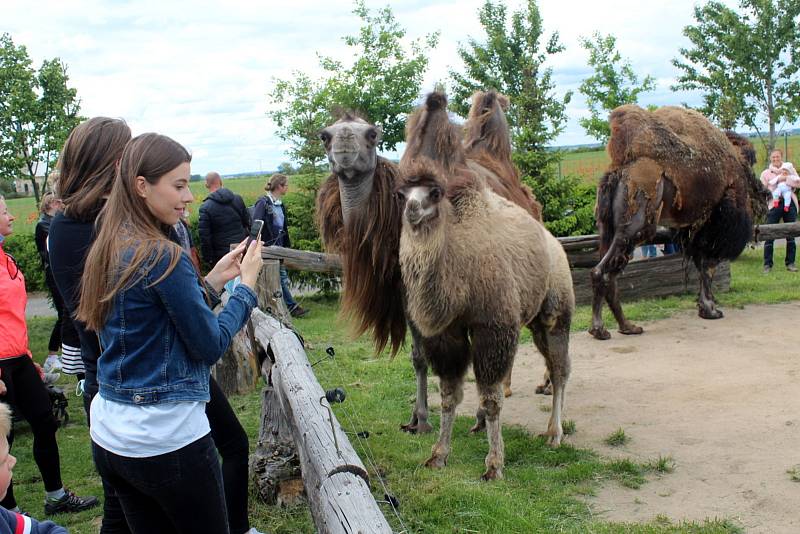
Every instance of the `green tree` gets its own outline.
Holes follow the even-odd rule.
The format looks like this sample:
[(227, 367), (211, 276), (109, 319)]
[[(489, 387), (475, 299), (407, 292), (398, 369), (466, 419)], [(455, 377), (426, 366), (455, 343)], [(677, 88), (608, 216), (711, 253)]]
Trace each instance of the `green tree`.
[(68, 87), (68, 76), (65, 64), (57, 58), (44, 61), (37, 73), (33, 70), (31, 61), (24, 46), (16, 46), (8, 33), (0, 36), (0, 171), (6, 179), (21, 179), (43, 174), (45, 178), (41, 190), (36, 180), (32, 180), (33, 190), (37, 206), (42, 192), (47, 189), (48, 176), (69, 133), (82, 119), (79, 115), (80, 103), (75, 89)]
[(324, 148), (316, 137), (318, 131), (330, 123), (332, 115), (329, 110), (329, 93), (326, 82), (312, 79), (302, 72), (294, 71), (290, 80), (275, 80), (275, 86), (268, 98), (275, 108), (267, 114), (278, 127), (277, 136), (290, 144), (287, 153), (292, 160), (298, 162), (302, 171), (313, 172), (325, 159)]
[[(800, 46), (800, 0), (739, 0), (739, 11), (730, 8), (715, 0), (694, 8), (696, 24), (685, 27), (683, 33), (691, 41), (691, 47), (679, 49), (681, 57), (672, 60), (681, 73), (673, 90), (700, 90), (704, 92), (704, 104), (702, 111), (724, 128), (732, 129), (740, 122), (757, 131), (765, 147), (771, 151), (775, 146), (776, 124), (795, 121), (800, 114), (800, 81), (798, 77)], [(760, 128), (765, 122), (768, 129), (766, 140)]]
[(604, 36), (596, 31), (591, 38), (580, 38), (581, 46), (589, 52), (588, 64), (595, 72), (581, 83), (579, 91), (585, 95), (590, 114), (590, 118), (581, 118), (579, 122), (589, 135), (605, 144), (610, 136), (608, 114), (616, 107), (626, 104), (637, 103), (639, 94), (655, 89), (655, 79), (647, 74), (640, 83), (637, 75), (629, 61), (623, 59), (616, 47), (616, 38), (612, 35)]
[(367, 9), (363, 0), (357, 0), (353, 13), (363, 21), (358, 35), (343, 37), (344, 42), (351, 50), (351, 56), (355, 58), (349, 66), (344, 62), (319, 54), (320, 65), (327, 75), (317, 81), (300, 72), (294, 72), (291, 80), (275, 80), (275, 88), (269, 97), (276, 110), (268, 113), (279, 128), (278, 135), (292, 144), (288, 155), (300, 164), (304, 171), (324, 160), (324, 150), (316, 138), (316, 132), (331, 121), (334, 110), (347, 109), (358, 111), (383, 130), (380, 150), (393, 150), (403, 141), (405, 117), (413, 108), (415, 99), (419, 96), (422, 79), (428, 65), (427, 53), (437, 45), (438, 33), (411, 42), (407, 48), (403, 43), (407, 32), (397, 22), (388, 6), (373, 14)]
[(561, 153), (546, 149), (564, 129), (566, 121), (566, 106), (573, 95), (570, 91), (560, 99), (555, 95), (555, 85), (552, 79), (552, 69), (544, 66), (548, 57), (564, 50), (557, 31), (545, 40), (542, 19), (536, 0), (528, 0), (520, 11), (513, 12), (508, 25), (507, 8), (501, 1), (495, 2), (489, 0), (479, 9), (479, 20), (486, 34), (485, 42), (470, 37), (465, 45), (459, 46), (458, 52), (464, 64), (464, 73), (450, 70), (453, 110), (466, 117), (469, 107), (469, 97), (477, 90), (494, 89), (508, 96), (511, 101), (508, 117), (511, 130), (515, 161), (527, 182), (534, 181), (552, 172), (552, 165), (561, 159)]

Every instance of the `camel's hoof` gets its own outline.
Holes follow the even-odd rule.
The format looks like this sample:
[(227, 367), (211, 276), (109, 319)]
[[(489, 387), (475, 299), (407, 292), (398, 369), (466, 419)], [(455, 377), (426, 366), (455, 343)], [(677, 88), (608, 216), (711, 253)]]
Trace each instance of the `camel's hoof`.
[(717, 319), (723, 318), (724, 316), (723, 312), (719, 309), (707, 310), (703, 308), (700, 308), (698, 313), (701, 318), (712, 320)]
[(484, 481), (499, 480), (503, 478), (502, 468), (488, 468), (486, 472), (481, 476), (481, 480)]
[(548, 383), (549, 384), (543, 384), (539, 385), (535, 388), (535, 392), (536, 394), (547, 395), (552, 395), (552, 384)]
[(594, 327), (589, 330), (590, 335), (592, 335), (595, 339), (602, 340), (607, 340), (611, 338), (611, 334), (606, 328), (602, 327)]
[(555, 448), (560, 447), (563, 435), (564, 434), (558, 435), (554, 435), (549, 432), (540, 433), (539, 436), (547, 439), (547, 443), (550, 447)]
[(469, 432), (470, 434), (474, 434), (479, 433), (485, 431), (486, 427), (486, 425), (485, 420), (476, 420), (476, 423), (470, 428)]
[(627, 335), (639, 335), (643, 333), (643, 328), (632, 324), (630, 324), (623, 327), (620, 327), (618, 331), (622, 334)]
[(424, 464), (425, 467), (435, 469), (444, 468), (446, 465), (446, 459), (439, 456), (433, 456), (427, 460)]
[(419, 422), (415, 424), (410, 423), (399, 426), (401, 430), (412, 434), (422, 434), (429, 433), (434, 429), (431, 425), (426, 422)]
[(507, 397), (505, 398), (512, 396), (513, 393), (511, 387), (509, 386), (505, 386), (503, 387), (504, 397)]

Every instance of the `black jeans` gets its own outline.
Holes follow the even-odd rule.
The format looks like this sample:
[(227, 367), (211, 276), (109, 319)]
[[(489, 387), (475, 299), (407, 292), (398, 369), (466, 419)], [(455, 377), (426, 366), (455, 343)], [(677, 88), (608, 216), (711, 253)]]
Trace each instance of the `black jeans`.
[(129, 458), (114, 454), (93, 443), (93, 456), (100, 475), (118, 497), (132, 532), (136, 534), (184, 533), (189, 534), (229, 534), (222, 479), (217, 452), (210, 434), (202, 438), (180, 449), (166, 454), (145, 458)]
[(53, 327), (48, 344), (48, 349), (50, 353), (58, 353), (62, 342), (62, 326), (64, 322), (70, 320), (69, 316), (62, 298), (55, 284), (50, 267), (45, 268), (45, 281), (51, 295), (52, 300), (57, 312), (57, 320)]
[[(797, 221), (797, 209), (794, 203), (792, 203), (788, 212), (784, 212), (782, 204), (778, 208), (772, 207), (767, 214), (766, 224), (775, 224), (782, 221), (788, 223)], [(795, 263), (796, 255), (796, 245), (794, 236), (786, 239), (786, 252), (785, 263), (787, 266)], [(773, 258), (774, 240), (765, 241), (764, 248), (764, 266), (773, 267)]]
[(248, 487), (249, 479), (248, 470), (249, 444), (247, 435), (236, 416), (223, 392), (215, 380), (211, 377), (210, 384), (210, 400), (206, 407), (206, 414), (208, 418), (212, 437), (222, 461), (222, 475), (229, 526), (231, 534), (243, 534), (249, 530), (248, 507)]
[[(33, 454), (46, 491), (56, 491), (62, 487), (59, 452), (56, 436), (58, 425), (53, 415), (49, 395), (30, 357), (23, 355), (19, 357), (0, 360), (0, 377), (6, 385), (7, 394), (1, 399), (10, 404), (13, 410), (21, 414), (30, 425), (33, 433)], [(13, 486), (9, 486), (6, 496), (0, 503), (6, 510), (17, 506), (13, 493)], [(13, 432), (9, 439), (9, 446), (13, 441)]]

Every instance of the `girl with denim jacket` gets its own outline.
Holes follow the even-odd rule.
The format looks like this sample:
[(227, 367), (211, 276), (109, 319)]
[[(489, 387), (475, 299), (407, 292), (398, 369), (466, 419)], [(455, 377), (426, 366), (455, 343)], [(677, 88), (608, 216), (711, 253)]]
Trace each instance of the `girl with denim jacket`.
[(253, 290), (261, 264), (261, 244), (255, 239), (239, 263), (244, 243), (222, 258), (205, 279), (214, 291), (220, 291), (227, 281), (239, 275), (241, 279), (224, 310), (216, 317), (207, 305), (205, 288), (189, 259), (169, 237), (169, 231), (193, 197), (189, 190), (190, 154), (179, 144), (164, 135), (144, 134), (130, 141), (122, 154), (116, 179), (107, 202), (100, 215), (99, 233), (86, 258), (77, 317), (98, 334), (103, 348), (97, 368), (99, 391), (91, 406), (93, 452), (99, 473), (118, 496), (132, 533), (185, 532), (229, 533), (220, 466), (204, 407), (209, 400), (210, 367), (220, 359), (234, 334), (243, 327), (257, 299)]

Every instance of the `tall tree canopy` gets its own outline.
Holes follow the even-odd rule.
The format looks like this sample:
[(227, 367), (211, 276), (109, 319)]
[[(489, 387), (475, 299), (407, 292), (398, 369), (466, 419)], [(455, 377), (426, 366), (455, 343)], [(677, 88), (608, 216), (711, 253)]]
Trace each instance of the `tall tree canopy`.
[[(691, 42), (690, 48), (680, 48), (681, 57), (672, 61), (681, 72), (674, 90), (700, 90), (704, 92), (704, 105), (702, 110), (723, 128), (731, 129), (740, 123), (757, 130), (766, 148), (771, 151), (775, 146), (776, 126), (782, 123), (795, 121), (800, 114), (800, 81), (797, 76), (800, 62), (800, 0), (740, 0), (738, 12), (715, 0), (695, 7), (694, 16), (697, 24), (684, 27), (684, 33)], [(766, 139), (760, 132), (766, 122), (768, 129)]]
[[(76, 89), (69, 87), (66, 65), (57, 58), (44, 61), (37, 73), (33, 68), (25, 46), (16, 46), (8, 33), (0, 36), (0, 172), (5, 180), (23, 179), (37, 175), (46, 177), (41, 188), (47, 189), (47, 178), (69, 133), (82, 119), (79, 115), (80, 104)], [(32, 180), (35, 199), (38, 205), (42, 192), (36, 180)]]
[(406, 32), (395, 19), (391, 8), (386, 7), (373, 14), (367, 9), (363, 0), (358, 0), (353, 11), (363, 22), (358, 35), (343, 37), (344, 42), (352, 49), (353, 62), (350, 66), (331, 57), (319, 54), (320, 65), (327, 75), (317, 81), (300, 72), (294, 72), (290, 80), (275, 80), (275, 87), (269, 98), (276, 109), (268, 113), (278, 127), (278, 136), (290, 143), (290, 157), (305, 167), (313, 167), (324, 160), (325, 153), (315, 135), (320, 128), (330, 122), (336, 109), (356, 110), (383, 129), (380, 150), (394, 150), (403, 139), (406, 115), (413, 109), (414, 100), (419, 96), (423, 76), (428, 66), (428, 52), (438, 44), (438, 33), (412, 41), (408, 48), (403, 45)]
[(487, 0), (479, 11), (479, 20), (486, 34), (484, 42), (470, 37), (465, 45), (460, 46), (458, 53), (464, 63), (464, 72), (451, 71), (454, 110), (465, 117), (469, 109), (469, 97), (477, 89), (494, 89), (510, 97), (511, 105), (508, 116), (511, 127), (515, 161), (527, 179), (535, 179), (544, 175), (550, 165), (560, 160), (560, 153), (546, 149), (564, 128), (566, 121), (566, 106), (572, 97), (570, 91), (560, 100), (555, 94), (555, 85), (552, 79), (552, 69), (545, 66), (548, 57), (564, 50), (557, 31), (545, 40), (542, 19), (536, 0), (528, 0), (520, 11), (512, 12), (509, 25), (506, 6), (500, 1)]
[(610, 136), (608, 116), (613, 109), (621, 105), (636, 103), (640, 94), (655, 89), (655, 79), (647, 74), (641, 82), (629, 61), (623, 59), (616, 47), (616, 38), (612, 35), (604, 36), (595, 31), (591, 39), (581, 37), (581, 46), (589, 52), (588, 64), (595, 72), (581, 83), (579, 90), (586, 98), (590, 113), (590, 118), (581, 118), (579, 122), (589, 135), (605, 144)]

